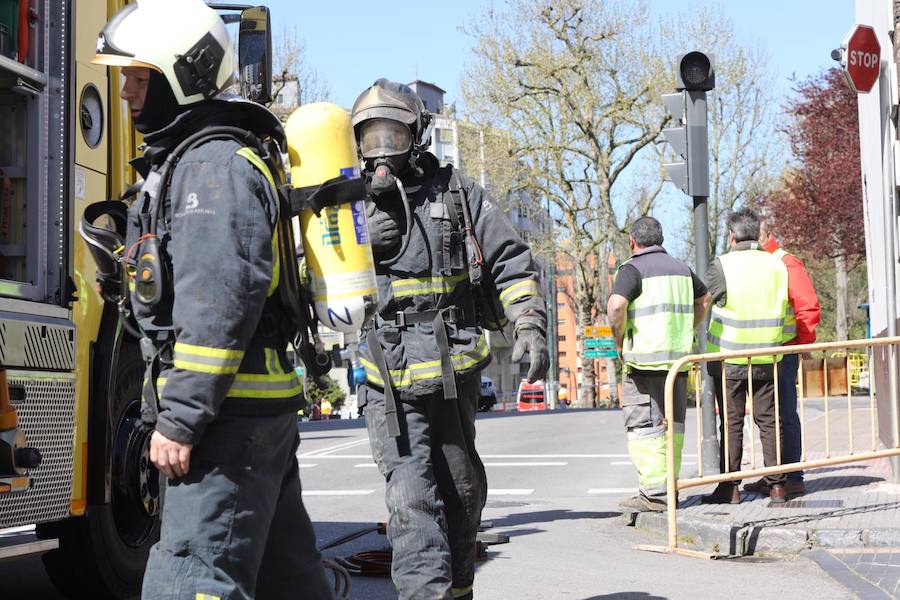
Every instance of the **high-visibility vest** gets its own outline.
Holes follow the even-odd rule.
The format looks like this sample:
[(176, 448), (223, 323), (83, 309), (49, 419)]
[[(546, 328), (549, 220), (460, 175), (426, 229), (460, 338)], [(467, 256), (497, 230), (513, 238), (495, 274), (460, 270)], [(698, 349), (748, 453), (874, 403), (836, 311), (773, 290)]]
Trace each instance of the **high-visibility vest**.
[[(641, 274), (641, 294), (629, 303), (623, 353), (625, 364), (631, 370), (667, 371), (678, 359), (691, 353), (694, 339), (693, 322), (694, 298), (693, 283), (689, 266), (661, 252), (655, 252), (650, 254), (641, 254), (623, 264), (631, 263)], [(686, 370), (690, 367), (686, 364), (682, 370)]]
[[(719, 257), (726, 281), (726, 304), (722, 307), (715, 305), (712, 310), (708, 337), (707, 352), (750, 350), (781, 345), (788, 305), (788, 287), (787, 270), (780, 258), (761, 250), (743, 250), (731, 252)], [(781, 355), (752, 357), (752, 364), (770, 364), (781, 359)], [(724, 361), (733, 364), (748, 364), (748, 358), (735, 358)]]
[[(785, 320), (784, 328), (782, 338), (783, 343), (789, 342), (797, 336), (797, 325), (795, 313), (793, 305), (789, 302)], [(783, 256), (790, 254), (781, 248), (777, 248), (774, 252), (770, 253), (783, 262)]]

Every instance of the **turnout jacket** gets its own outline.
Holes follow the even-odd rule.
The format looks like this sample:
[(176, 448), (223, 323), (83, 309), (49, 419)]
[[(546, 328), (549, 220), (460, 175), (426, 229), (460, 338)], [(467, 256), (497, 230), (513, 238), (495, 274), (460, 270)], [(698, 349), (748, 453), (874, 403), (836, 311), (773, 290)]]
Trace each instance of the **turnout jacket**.
[[(441, 352), (433, 321), (402, 324), (405, 317), (442, 309), (453, 372), (460, 376), (479, 371), (490, 362), (490, 349), (482, 326), (476, 322), (461, 221), (456, 226), (448, 204), (453, 202), (449, 189), (453, 170), (451, 166), (439, 168), (436, 157), (426, 152), (417, 159), (425, 174), (421, 178), (404, 182), (409, 200), (413, 223), (408, 246), (396, 262), (390, 265), (375, 259), (379, 297), (377, 317), (368, 323), (361, 339), (366, 340), (368, 330), (374, 327), (388, 367), (392, 384), (402, 400), (443, 390)], [(530, 327), (545, 331), (546, 311), (538, 274), (529, 249), (498, 205), (489, 197), (483, 188), (464, 176), (456, 174), (470, 212), (475, 235), (483, 252), (485, 274), (493, 281), (505, 315), (518, 330)], [(368, 344), (362, 343), (361, 352), (368, 383), (383, 389), (385, 384)], [(399, 192), (377, 199), (378, 207), (396, 214), (404, 213)], [(405, 235), (405, 221), (399, 228)]]
[[(169, 189), (167, 219), (160, 219), (155, 233), (161, 239), (163, 260), (168, 263), (171, 286), (156, 306), (145, 305), (131, 293), (132, 312), (146, 338), (141, 346), (147, 360), (150, 345), (154, 354), (144, 386), (144, 420), (155, 420), (155, 428), (169, 439), (196, 444), (208, 424), (221, 413), (258, 416), (294, 412), (303, 406), (302, 385), (286, 356), (286, 336), (279, 331), (277, 303), (273, 295), (279, 283), (279, 259), (275, 246), (279, 205), (274, 179), (265, 164), (254, 152), (231, 139), (207, 141), (185, 153), (175, 168)], [(269, 111), (243, 103), (212, 101), (179, 116), (169, 127), (144, 137), (147, 147), (138, 168), (146, 178), (142, 189), (129, 211), (126, 260), (133, 259), (141, 252), (141, 211), (155, 211), (161, 165), (173, 148), (190, 134), (212, 125), (230, 125), (258, 132), (266, 127), (280, 130), (280, 124), (268, 120)], [(129, 285), (133, 288), (135, 274), (131, 272)]]

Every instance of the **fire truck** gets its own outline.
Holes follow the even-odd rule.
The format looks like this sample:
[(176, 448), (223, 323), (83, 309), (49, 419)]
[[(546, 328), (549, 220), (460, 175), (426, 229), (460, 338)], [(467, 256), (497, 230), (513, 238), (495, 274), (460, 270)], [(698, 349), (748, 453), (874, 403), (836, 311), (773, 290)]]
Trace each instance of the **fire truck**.
[[(0, 0), (0, 368), (0, 460), (0, 560), (40, 554), (50, 580), (66, 595), (82, 598), (123, 598), (137, 595), (149, 549), (159, 536), (159, 479), (148, 459), (149, 434), (137, 427), (144, 365), (135, 339), (125, 332), (116, 307), (104, 303), (96, 289), (94, 261), (75, 231), (86, 206), (96, 201), (118, 198), (135, 178), (128, 164), (139, 144), (126, 107), (118, 96), (123, 81), (118, 69), (92, 65), (98, 31), (125, 0)], [(267, 58), (246, 59), (244, 32), (251, 48), (271, 48), (267, 8), (209, 3), (240, 28), (241, 82), (269, 86), (271, 69), (261, 69)]]

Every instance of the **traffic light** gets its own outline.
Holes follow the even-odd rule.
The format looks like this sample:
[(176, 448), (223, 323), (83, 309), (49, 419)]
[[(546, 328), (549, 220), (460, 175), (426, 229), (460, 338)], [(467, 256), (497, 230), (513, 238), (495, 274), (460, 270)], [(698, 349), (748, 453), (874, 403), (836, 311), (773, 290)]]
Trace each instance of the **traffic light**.
[(676, 122), (677, 126), (662, 130), (664, 136), (682, 160), (664, 165), (669, 177), (684, 193), (696, 197), (705, 197), (709, 195), (707, 108), (706, 92), (713, 89), (715, 85), (715, 75), (711, 58), (702, 52), (695, 51), (677, 57), (676, 66), (676, 88), (679, 93), (662, 95), (663, 104)]

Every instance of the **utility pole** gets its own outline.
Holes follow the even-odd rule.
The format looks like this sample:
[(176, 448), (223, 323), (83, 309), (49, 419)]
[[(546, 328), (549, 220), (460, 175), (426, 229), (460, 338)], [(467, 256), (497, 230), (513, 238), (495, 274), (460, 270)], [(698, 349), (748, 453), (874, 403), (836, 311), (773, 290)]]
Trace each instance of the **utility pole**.
[[(694, 51), (678, 57), (676, 64), (676, 94), (663, 94), (662, 99), (667, 109), (677, 122), (678, 126), (666, 129), (662, 132), (683, 161), (664, 165), (672, 181), (686, 194), (692, 197), (695, 252), (695, 271), (700, 280), (705, 280), (709, 260), (709, 248), (710, 244), (708, 219), (709, 169), (707, 92), (715, 88), (715, 75), (711, 58), (702, 52)], [(703, 367), (701, 373), (702, 389), (700, 406), (702, 426), (701, 437), (703, 474), (719, 473), (719, 449), (712, 378)], [(697, 333), (700, 352), (705, 352), (708, 324), (708, 316)]]

